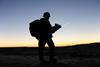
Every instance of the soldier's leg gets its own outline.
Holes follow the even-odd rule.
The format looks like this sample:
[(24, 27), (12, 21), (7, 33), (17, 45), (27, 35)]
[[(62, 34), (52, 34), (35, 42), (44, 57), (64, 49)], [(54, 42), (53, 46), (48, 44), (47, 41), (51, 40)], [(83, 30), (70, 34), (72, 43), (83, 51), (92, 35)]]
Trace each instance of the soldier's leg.
[(54, 48), (55, 48), (53, 40), (50, 38), (48, 40), (47, 38), (47, 43), (49, 47), (49, 55), (50, 53), (49, 57), (50, 55), (49, 59), (52, 60), (54, 59)]
[(46, 42), (45, 40), (41, 39), (40, 39), (38, 43), (39, 49), (39, 58), (42, 63), (44, 60), (43, 53)]

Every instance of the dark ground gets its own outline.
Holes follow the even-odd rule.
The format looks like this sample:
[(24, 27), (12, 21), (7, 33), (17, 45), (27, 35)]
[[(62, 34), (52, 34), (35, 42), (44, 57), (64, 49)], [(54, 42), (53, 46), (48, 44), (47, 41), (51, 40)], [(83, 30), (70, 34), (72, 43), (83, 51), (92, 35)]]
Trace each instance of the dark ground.
[(10, 55), (6, 56), (8, 55), (4, 56), (6, 55), (1, 55), (0, 58), (0, 67), (100, 67), (100, 58), (79, 58), (81, 57), (76, 58), (68, 57), (70, 58), (62, 57), (63, 58), (56, 57), (58, 61), (58, 63), (43, 64), (40, 63), (38, 57), (36, 56), (31, 57), (33, 56), (18, 56)]
[[(100, 67), (100, 43), (93, 43), (89, 44), (85, 44), (71, 47), (72, 46), (68, 47), (60, 47), (56, 48), (56, 49), (55, 53), (56, 52), (55, 56), (56, 54), (55, 58), (59, 61), (57, 63), (53, 63), (45, 64), (39, 62), (38, 54), (37, 49), (39, 48), (25, 47), (19, 47), (13, 48), (15, 47), (7, 48), (0, 48), (0, 67)], [(45, 59), (48, 60), (48, 54), (49, 53), (45, 52)], [(49, 48), (44, 49), (47, 51), (48, 49)]]

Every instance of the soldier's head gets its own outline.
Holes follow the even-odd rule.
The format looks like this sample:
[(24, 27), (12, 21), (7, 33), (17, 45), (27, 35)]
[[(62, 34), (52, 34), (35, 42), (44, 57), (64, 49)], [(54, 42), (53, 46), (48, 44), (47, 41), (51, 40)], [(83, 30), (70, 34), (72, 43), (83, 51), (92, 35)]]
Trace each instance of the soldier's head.
[(43, 17), (47, 19), (51, 18), (50, 17), (50, 13), (48, 12), (44, 12)]

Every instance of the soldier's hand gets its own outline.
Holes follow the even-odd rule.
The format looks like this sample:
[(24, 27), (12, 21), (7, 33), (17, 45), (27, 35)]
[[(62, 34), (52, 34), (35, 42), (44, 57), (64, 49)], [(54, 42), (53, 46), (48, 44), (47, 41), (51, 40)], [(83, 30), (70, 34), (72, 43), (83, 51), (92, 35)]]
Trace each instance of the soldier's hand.
[(55, 22), (55, 26), (59, 28), (61, 28), (61, 25), (60, 25), (56, 23)]

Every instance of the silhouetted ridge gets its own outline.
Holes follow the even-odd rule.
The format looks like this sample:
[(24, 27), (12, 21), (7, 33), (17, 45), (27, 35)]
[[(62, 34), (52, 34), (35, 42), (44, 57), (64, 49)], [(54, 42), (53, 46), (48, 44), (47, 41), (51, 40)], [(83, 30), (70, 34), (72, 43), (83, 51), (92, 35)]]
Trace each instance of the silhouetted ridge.
[[(100, 57), (100, 43), (99, 42), (97, 43), (83, 44), (71, 46), (61, 47), (56, 47), (55, 50), (56, 54), (54, 55), (61, 56), (76, 57), (80, 57), (78, 56), (83, 57)], [(0, 48), (0, 54), (3, 55), (1, 54), (12, 55), (38, 55), (38, 47), (2, 47), (4, 48)], [(47, 53), (48, 48), (44, 48), (46, 49), (45, 54), (48, 55), (48, 51)]]

